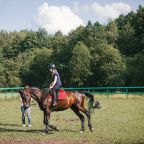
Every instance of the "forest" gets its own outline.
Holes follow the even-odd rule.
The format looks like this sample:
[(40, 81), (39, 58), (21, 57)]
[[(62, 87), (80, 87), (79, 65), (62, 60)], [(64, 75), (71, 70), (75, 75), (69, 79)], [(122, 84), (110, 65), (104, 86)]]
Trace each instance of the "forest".
[(5, 30), (0, 30), (0, 87), (12, 87), (23, 86), (27, 84), (31, 86), (40, 87), (48, 87), (51, 80), (51, 75), (48, 68), (48, 64), (53, 63), (55, 64), (61, 76), (62, 81), (64, 87), (80, 87), (115, 86), (140, 86), (144, 85), (144, 7), (140, 5), (135, 13), (132, 11), (126, 15), (121, 15), (114, 20), (108, 20), (107, 24), (102, 24), (98, 22), (93, 23), (90, 21), (84, 26), (80, 26), (66, 35), (63, 35), (61, 31), (59, 31), (54, 34), (50, 34), (44, 29), (40, 27), (38, 31), (28, 30), (15, 31), (9, 32)]

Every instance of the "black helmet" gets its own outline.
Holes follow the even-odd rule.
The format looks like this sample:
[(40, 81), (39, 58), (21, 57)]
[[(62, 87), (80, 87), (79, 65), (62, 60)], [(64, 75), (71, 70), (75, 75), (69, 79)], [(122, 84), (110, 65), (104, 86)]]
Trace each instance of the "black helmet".
[(55, 67), (56, 69), (55, 64), (49, 64), (48, 67), (50, 69), (55, 69)]

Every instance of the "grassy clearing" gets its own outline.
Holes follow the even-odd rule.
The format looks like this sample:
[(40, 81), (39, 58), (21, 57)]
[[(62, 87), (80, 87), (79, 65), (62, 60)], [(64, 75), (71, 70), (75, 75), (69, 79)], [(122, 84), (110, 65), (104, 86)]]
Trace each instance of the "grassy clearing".
[(102, 103), (103, 107), (102, 109), (96, 110), (92, 113), (92, 121), (94, 129), (94, 132), (90, 132), (87, 126), (87, 119), (86, 122), (86, 131), (82, 134), (79, 133), (80, 125), (80, 121), (76, 116), (71, 110), (67, 110), (62, 112), (58, 112), (52, 113), (51, 118), (51, 124), (57, 125), (60, 129), (60, 132), (51, 131), (49, 134), (45, 135), (42, 134), (42, 130), (44, 126), (42, 122), (43, 118), (43, 113), (39, 109), (37, 105), (32, 105), (31, 109), (32, 113), (32, 128), (23, 128), (21, 125), (21, 116), (19, 99), (14, 98), (16, 99), (0, 100), (0, 139), (14, 139), (18, 140), (22, 139), (31, 140), (63, 140), (78, 141), (79, 143), (98, 144), (140, 144), (144, 143), (144, 99), (140, 98), (141, 99), (100, 99), (101, 103)]
[(128, 98), (133, 99), (144, 99), (144, 95), (142, 94), (132, 94), (128, 93), (130, 94), (124, 94), (119, 93), (115, 94), (95, 94), (96, 98), (117, 98), (115, 99), (119, 98), (119, 99), (123, 98), (121, 99), (125, 98), (128, 99), (126, 98), (130, 99)]
[(17, 92), (5, 92), (7, 93), (3, 92), (4, 93), (0, 92), (0, 99), (5, 99), (14, 98), (19, 96), (19, 93)]

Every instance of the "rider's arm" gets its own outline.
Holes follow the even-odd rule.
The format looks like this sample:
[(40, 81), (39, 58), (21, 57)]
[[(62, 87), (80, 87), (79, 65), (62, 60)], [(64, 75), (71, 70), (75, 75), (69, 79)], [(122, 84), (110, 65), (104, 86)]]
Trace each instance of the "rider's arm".
[(55, 74), (54, 81), (51, 83), (50, 88), (53, 88), (54, 84), (55, 85), (57, 81), (57, 76)]

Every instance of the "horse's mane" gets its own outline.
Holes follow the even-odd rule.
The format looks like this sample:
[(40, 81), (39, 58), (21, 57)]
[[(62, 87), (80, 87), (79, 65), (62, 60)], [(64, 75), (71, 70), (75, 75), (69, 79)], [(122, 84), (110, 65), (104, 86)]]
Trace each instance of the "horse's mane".
[(41, 92), (44, 93), (44, 90), (41, 89), (36, 87), (29, 87), (28, 89), (36, 90)]
[(40, 88), (34, 87), (28, 87), (31, 89), (38, 90), (42, 90)]

